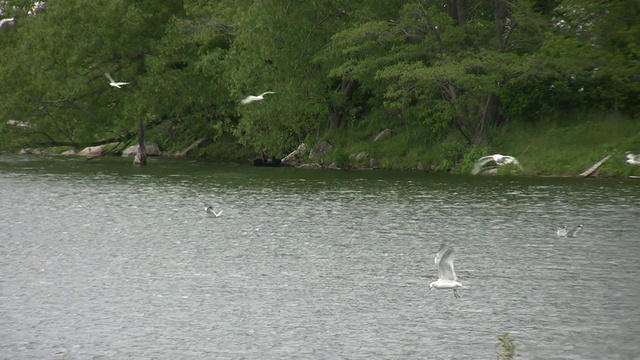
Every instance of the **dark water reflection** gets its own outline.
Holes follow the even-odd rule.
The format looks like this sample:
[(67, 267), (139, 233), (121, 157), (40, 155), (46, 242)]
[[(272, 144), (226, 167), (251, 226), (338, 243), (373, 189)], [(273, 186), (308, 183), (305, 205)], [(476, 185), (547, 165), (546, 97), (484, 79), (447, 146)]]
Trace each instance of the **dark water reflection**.
[[(600, 180), (445, 177), (414, 173), (301, 171), (292, 169), (267, 169), (154, 159), (147, 169), (137, 169), (120, 160), (87, 161), (26, 158), (2, 158), (0, 166), (0, 354), (9, 359), (90, 358), (236, 358), (267, 359), (300, 358), (492, 359), (498, 334), (508, 330), (523, 348), (523, 359), (635, 359), (640, 353), (639, 257), (640, 183), (623, 180)], [(436, 273), (431, 258), (443, 240), (457, 246), (456, 269), (465, 288), (459, 301), (449, 292), (427, 290)], [(555, 225), (580, 223), (585, 227), (577, 238), (557, 239)], [(225, 213), (218, 219), (206, 215), (201, 205), (206, 202)]]

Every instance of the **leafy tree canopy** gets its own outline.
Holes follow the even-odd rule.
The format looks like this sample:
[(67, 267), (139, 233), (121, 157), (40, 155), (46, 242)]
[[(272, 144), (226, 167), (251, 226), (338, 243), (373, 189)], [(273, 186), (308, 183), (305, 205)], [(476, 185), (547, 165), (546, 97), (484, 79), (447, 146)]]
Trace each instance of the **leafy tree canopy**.
[[(640, 112), (640, 46), (640, 5), (632, 2), (560, 0), (553, 2), (522, 0), (449, 0), (437, 2), (423, 0), (359, 1), (330, 0), (301, 2), (252, 0), (177, 0), (163, 1), (85, 0), (51, 1), (9, 0), (0, 2), (1, 17), (16, 19), (0, 26), (0, 45), (4, 51), (0, 69), (0, 92), (5, 95), (0, 107), (0, 135), (4, 146), (67, 144), (75, 147), (114, 140), (132, 140), (136, 135), (137, 120), (144, 118), (150, 139), (172, 149), (202, 137), (231, 139), (260, 151), (281, 154), (295, 148), (300, 141), (327, 131), (348, 132), (350, 127), (375, 127), (378, 122), (390, 127), (416, 129), (434, 141), (456, 133), (473, 145), (484, 146), (491, 129), (509, 121), (535, 122), (563, 109), (588, 108), (617, 111), (634, 116)], [(277, 92), (263, 101), (241, 106), (239, 99), (267, 91)], [(104, 73), (129, 83), (120, 89), (110, 87)], [(5, 122), (12, 118), (32, 125), (18, 132)]]

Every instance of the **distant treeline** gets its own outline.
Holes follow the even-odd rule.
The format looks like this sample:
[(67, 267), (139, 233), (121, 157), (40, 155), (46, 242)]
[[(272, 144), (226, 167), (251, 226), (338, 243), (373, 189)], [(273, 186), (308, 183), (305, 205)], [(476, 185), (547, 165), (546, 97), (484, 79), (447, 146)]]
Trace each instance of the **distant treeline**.
[[(145, 120), (148, 140), (172, 150), (200, 138), (223, 139), (275, 155), (285, 155), (311, 136), (327, 133), (349, 133), (353, 129), (408, 129), (431, 141), (456, 135), (472, 146), (485, 147), (490, 132), (508, 122), (535, 123), (561, 111), (580, 109), (612, 111), (631, 117), (640, 114), (640, 1), (569, 0), (547, 1), (513, 0), (399, 0), (323, 1), (183, 0), (72, 0), (36, 2), (9, 0), (0, 3), (2, 22), (0, 26), (0, 94), (0, 150), (29, 146), (82, 146), (111, 141), (126, 141), (137, 137), (137, 119)], [(240, 99), (273, 90), (265, 99), (242, 106)], [(117, 82), (129, 82), (121, 87), (110, 86), (106, 72)], [(29, 126), (14, 126), (9, 119)]]

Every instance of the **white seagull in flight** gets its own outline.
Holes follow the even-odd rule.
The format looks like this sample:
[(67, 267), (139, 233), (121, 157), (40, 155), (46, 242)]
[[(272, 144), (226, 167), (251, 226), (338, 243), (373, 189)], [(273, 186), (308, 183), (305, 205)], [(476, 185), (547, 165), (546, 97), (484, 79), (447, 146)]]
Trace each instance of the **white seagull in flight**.
[[(441, 246), (441, 248), (436, 255), (435, 261), (438, 269), (438, 280), (430, 283), (429, 287), (430, 291), (432, 288), (441, 289), (453, 289), (454, 297), (457, 298), (461, 298), (456, 288), (462, 288), (463, 286), (457, 279), (454, 269), (453, 260), (454, 262), (454, 253), (453, 248), (444, 246)], [(441, 254), (443, 247), (445, 248)]]
[(489, 162), (494, 161), (496, 165), (501, 166), (512, 163), (516, 165), (523, 171), (524, 170), (517, 159), (514, 157), (497, 154), (482, 157), (476, 161), (473, 168), (472, 173), (474, 175), (478, 174), (483, 166)]
[(250, 95), (240, 101), (242, 103), (240, 104), (246, 105), (254, 102), (263, 100), (264, 99), (264, 95), (269, 94), (275, 94), (275, 92), (269, 91), (268, 91), (256, 96)]
[(640, 165), (640, 155), (633, 154), (629, 152), (627, 152), (626, 155), (627, 161), (626, 159), (625, 163), (635, 165)]
[(205, 209), (206, 213), (214, 215), (216, 218), (221, 216), (223, 211), (221, 210), (217, 213), (215, 212), (211, 206), (207, 206), (205, 203)]
[(128, 82), (117, 82), (111, 77), (109, 73), (106, 73), (104, 74), (110, 82), (110, 84), (109, 85), (116, 88), (121, 88), (121, 86), (129, 84)]

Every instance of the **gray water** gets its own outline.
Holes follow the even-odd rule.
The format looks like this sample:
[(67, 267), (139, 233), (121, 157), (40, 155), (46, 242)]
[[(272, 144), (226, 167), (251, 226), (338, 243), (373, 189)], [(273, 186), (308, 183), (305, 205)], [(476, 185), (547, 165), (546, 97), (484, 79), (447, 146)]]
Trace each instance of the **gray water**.
[[(629, 180), (592, 180), (495, 177), (437, 176), (421, 173), (305, 171), (152, 159), (149, 166), (140, 170), (119, 159), (83, 160), (0, 157), (0, 358), (13, 359), (455, 359), (495, 359), (497, 336), (510, 331), (524, 359), (640, 359), (640, 246), (640, 182)], [(456, 300), (451, 291), (427, 289), (437, 276), (432, 257), (444, 240), (456, 247), (456, 271), (465, 288)], [(557, 238), (555, 226), (585, 224), (577, 238)], [(204, 213), (204, 202), (224, 212), (219, 219)]]

